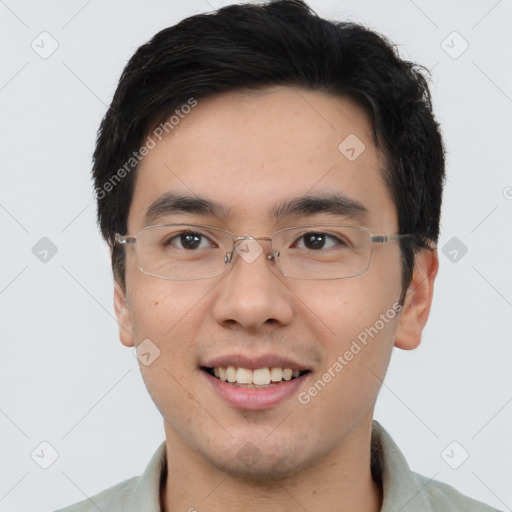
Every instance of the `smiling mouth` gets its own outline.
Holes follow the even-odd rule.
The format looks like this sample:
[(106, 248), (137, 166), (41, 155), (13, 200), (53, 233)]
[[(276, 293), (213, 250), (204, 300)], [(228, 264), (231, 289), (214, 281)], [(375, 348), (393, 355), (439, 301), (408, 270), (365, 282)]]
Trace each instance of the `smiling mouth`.
[(213, 377), (226, 383), (236, 387), (253, 388), (266, 388), (275, 386), (281, 383), (297, 379), (309, 373), (311, 370), (300, 370), (296, 369), (275, 367), (271, 368), (265, 367), (252, 370), (250, 369), (232, 366), (222, 367), (203, 367), (201, 369)]

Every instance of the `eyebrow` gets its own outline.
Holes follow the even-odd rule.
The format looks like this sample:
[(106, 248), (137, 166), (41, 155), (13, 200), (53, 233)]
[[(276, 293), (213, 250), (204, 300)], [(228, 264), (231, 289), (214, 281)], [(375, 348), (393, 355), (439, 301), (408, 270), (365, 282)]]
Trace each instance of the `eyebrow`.
[(272, 217), (276, 222), (290, 216), (309, 215), (323, 213), (342, 216), (359, 221), (367, 220), (368, 212), (367, 208), (360, 202), (350, 198), (340, 193), (330, 193), (332, 194), (313, 195), (309, 195), (291, 199), (282, 204), (275, 207), (272, 212)]
[[(275, 206), (271, 211), (270, 217), (275, 223), (288, 217), (324, 213), (341, 216), (354, 220), (362, 221), (367, 219), (368, 211), (363, 204), (340, 193), (310, 195), (293, 198)], [(198, 196), (187, 196), (170, 192), (165, 194), (152, 203), (147, 209), (144, 215), (144, 225), (149, 225), (157, 219), (166, 215), (177, 214), (195, 214), (206, 215), (221, 218), (227, 216), (227, 210), (219, 203), (213, 200)]]
[(190, 196), (180, 195), (171, 192), (165, 194), (152, 203), (147, 209), (144, 215), (144, 223), (147, 225), (159, 218), (166, 215), (184, 213), (189, 213), (207, 215), (218, 217), (222, 217), (226, 215), (226, 211), (223, 206), (219, 203), (210, 199), (203, 198), (199, 196)]

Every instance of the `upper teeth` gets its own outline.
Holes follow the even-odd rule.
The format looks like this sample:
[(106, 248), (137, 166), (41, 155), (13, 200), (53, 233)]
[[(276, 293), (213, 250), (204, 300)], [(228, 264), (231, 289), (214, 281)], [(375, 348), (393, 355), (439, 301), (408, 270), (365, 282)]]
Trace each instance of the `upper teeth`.
[(221, 380), (233, 383), (246, 384), (267, 385), (273, 382), (279, 382), (283, 380), (289, 381), (291, 379), (299, 376), (300, 372), (299, 370), (293, 370), (289, 368), (260, 368), (253, 370), (245, 368), (237, 368), (233, 366), (226, 367), (214, 367), (214, 375)]

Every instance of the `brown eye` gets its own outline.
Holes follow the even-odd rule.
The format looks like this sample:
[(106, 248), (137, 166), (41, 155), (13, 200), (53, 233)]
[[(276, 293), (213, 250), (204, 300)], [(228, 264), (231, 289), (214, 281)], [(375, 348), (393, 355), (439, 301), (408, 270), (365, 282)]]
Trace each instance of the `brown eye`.
[(311, 250), (315, 250), (328, 249), (334, 247), (342, 248), (348, 246), (345, 242), (339, 238), (329, 234), (321, 232), (310, 232), (301, 236), (296, 243), (296, 248), (303, 248)]
[(175, 246), (182, 249), (188, 250), (192, 250), (200, 248), (209, 247), (213, 246), (207, 237), (200, 233), (192, 232), (182, 232), (167, 239), (164, 243), (165, 246)]
[(326, 240), (325, 234), (321, 233), (309, 233), (303, 237), (305, 247), (309, 249), (319, 249), (323, 248)]
[(200, 246), (202, 236), (198, 234), (194, 233), (186, 233), (188, 234), (184, 234), (180, 235), (180, 242), (182, 247), (186, 249), (195, 249)]

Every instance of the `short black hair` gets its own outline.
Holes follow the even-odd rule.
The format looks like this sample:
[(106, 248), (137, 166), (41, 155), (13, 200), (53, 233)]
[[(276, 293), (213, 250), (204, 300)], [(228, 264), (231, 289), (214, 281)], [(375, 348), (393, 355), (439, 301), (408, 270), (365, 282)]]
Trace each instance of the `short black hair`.
[(160, 32), (136, 51), (124, 69), (112, 102), (100, 126), (93, 161), (93, 176), (98, 209), (98, 222), (103, 236), (111, 247), (114, 278), (125, 288), (125, 249), (115, 242), (115, 232), (126, 234), (128, 213), (131, 204), (140, 149), (151, 130), (193, 101), (224, 92), (281, 85), (301, 88), (349, 98), (355, 101), (370, 114), (373, 125), (374, 141), (384, 158), (383, 175), (397, 208), (399, 232), (416, 235), (401, 240), (402, 284), (402, 303), (412, 279), (415, 255), (421, 249), (429, 248), (438, 241), (442, 193), (445, 177), (443, 144), (439, 126), (433, 115), (431, 97), (423, 67), (401, 59), (395, 47), (384, 37), (360, 24), (322, 19), (302, 0), (279, 0), (261, 4), (230, 5), (214, 12), (192, 16)]

